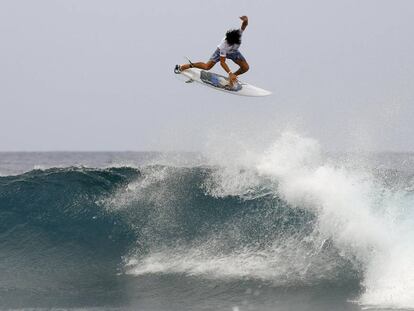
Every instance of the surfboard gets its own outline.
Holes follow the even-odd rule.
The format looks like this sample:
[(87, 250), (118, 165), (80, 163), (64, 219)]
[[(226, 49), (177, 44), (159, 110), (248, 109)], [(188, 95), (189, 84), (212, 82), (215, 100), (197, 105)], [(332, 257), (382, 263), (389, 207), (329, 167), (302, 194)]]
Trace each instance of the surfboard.
[(209, 87), (232, 94), (242, 96), (260, 97), (265, 96), (272, 94), (271, 92), (261, 88), (239, 81), (234, 84), (232, 88), (229, 87), (229, 81), (228, 77), (209, 71), (204, 70), (196, 68), (189, 68), (189, 69), (182, 71), (181, 74), (188, 78), (187, 83), (196, 82)]

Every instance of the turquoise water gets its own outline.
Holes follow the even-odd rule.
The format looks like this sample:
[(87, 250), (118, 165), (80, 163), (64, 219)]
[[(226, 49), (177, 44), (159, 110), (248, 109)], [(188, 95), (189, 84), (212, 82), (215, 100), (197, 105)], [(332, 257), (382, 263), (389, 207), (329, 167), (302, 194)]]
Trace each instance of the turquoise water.
[(411, 154), (379, 154), (355, 161), (355, 156), (335, 155), (311, 165), (307, 161), (305, 167), (285, 164), (282, 169), (264, 157), (258, 165), (220, 165), (196, 154), (129, 153), (0, 153), (0, 306), (4, 309), (184, 310), (359, 310), (363, 308), (382, 309), (393, 308), (410, 309), (413, 272), (411, 267), (413, 214)]

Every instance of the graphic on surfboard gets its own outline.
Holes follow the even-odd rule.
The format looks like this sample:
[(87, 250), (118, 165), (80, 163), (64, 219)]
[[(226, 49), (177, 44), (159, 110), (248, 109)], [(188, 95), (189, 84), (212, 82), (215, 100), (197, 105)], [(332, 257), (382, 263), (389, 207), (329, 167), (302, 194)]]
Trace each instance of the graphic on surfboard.
[(222, 88), (231, 91), (235, 91), (235, 92), (239, 91), (243, 88), (242, 87), (241, 83), (237, 82), (232, 86), (234, 87), (230, 87), (229, 83), (229, 79), (221, 75), (215, 73), (202, 70), (201, 70), (200, 74), (200, 78), (203, 82), (211, 85), (218, 88)]
[(190, 68), (181, 72), (181, 74), (188, 78), (187, 84), (194, 81), (206, 86), (222, 91), (230, 93), (235, 95), (246, 96), (258, 97), (267, 96), (271, 94), (271, 92), (255, 86), (245, 83), (238, 81), (230, 88), (229, 83), (228, 77), (209, 71), (202, 70), (197, 68)]

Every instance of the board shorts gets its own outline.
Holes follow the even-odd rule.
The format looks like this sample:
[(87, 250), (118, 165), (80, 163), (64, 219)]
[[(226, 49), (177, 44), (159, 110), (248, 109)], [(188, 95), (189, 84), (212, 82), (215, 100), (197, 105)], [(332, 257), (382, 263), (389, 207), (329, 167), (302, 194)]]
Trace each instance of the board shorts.
[[(240, 61), (246, 61), (246, 60), (242, 54), (241, 54), (238, 50), (231, 53), (228, 53), (226, 56), (227, 59), (230, 59), (235, 62)], [(209, 61), (216, 63), (220, 61), (220, 50), (217, 48), (210, 58)]]

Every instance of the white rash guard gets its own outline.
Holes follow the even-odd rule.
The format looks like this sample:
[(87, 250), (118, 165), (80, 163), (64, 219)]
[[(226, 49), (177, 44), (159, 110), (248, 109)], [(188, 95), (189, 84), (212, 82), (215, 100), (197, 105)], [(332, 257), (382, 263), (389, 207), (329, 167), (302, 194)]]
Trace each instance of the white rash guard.
[[(237, 51), (239, 49), (240, 45), (240, 44), (229, 45), (225, 38), (223, 38), (223, 39), (219, 45), (217, 46), (220, 52), (220, 56), (222, 57), (226, 57), (227, 54), (230, 54)], [(240, 28), (239, 30), (241, 34), (243, 34), (243, 30)]]

